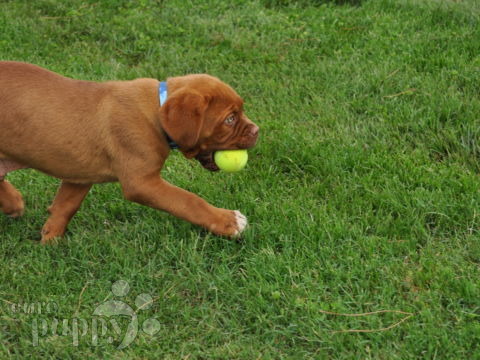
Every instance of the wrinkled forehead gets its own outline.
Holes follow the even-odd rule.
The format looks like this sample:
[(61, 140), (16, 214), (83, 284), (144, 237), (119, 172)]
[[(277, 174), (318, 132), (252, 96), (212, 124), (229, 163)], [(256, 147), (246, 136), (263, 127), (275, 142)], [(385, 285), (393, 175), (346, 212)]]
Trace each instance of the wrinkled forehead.
[(227, 107), (233, 111), (238, 111), (242, 110), (243, 106), (243, 99), (229, 86), (222, 82), (220, 82), (212, 89), (212, 93), (209, 94), (211, 103), (213, 104), (217, 104), (220, 106)]
[(225, 103), (230, 105), (234, 105), (240, 110), (243, 106), (243, 101), (242, 99), (233, 88), (219, 79), (213, 76), (205, 74), (193, 74), (182, 77), (185, 83), (184, 85), (192, 88), (196, 90), (201, 94), (209, 98), (213, 103)]

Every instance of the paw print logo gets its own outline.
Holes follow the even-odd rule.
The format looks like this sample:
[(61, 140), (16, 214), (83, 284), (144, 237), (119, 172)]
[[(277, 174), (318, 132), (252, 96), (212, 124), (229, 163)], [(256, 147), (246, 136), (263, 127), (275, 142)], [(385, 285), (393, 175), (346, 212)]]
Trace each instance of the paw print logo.
[[(121, 333), (121, 328), (113, 316), (124, 316), (131, 319), (120, 344), (118, 345), (117, 349), (123, 349), (131, 344), (138, 334), (139, 328), (137, 312), (150, 308), (154, 301), (151, 295), (144, 293), (137, 296), (135, 300), (136, 311), (128, 304), (120, 300), (108, 300), (96, 307), (93, 313), (93, 315), (110, 318), (109, 320), (116, 333)], [(120, 298), (125, 296), (129, 293), (130, 289), (129, 283), (123, 280), (117, 280), (112, 286), (112, 292), (116, 297)], [(160, 324), (155, 318), (149, 318), (142, 323), (142, 331), (151, 336), (155, 335), (160, 329)], [(113, 343), (113, 338), (109, 337), (108, 341)]]

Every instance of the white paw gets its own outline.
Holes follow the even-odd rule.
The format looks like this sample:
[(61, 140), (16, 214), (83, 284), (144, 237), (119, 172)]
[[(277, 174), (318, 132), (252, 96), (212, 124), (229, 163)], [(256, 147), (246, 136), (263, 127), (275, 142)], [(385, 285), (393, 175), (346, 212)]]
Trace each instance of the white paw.
[(235, 215), (237, 224), (237, 231), (235, 234), (235, 236), (241, 234), (239, 233), (243, 232), (246, 227), (248, 223), (247, 219), (240, 211), (236, 210), (234, 211)]

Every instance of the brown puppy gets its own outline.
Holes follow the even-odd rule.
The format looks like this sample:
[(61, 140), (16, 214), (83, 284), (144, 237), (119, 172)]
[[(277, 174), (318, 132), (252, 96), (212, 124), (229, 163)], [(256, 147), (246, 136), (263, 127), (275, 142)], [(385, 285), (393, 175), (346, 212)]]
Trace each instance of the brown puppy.
[(240, 212), (214, 207), (198, 196), (170, 184), (161, 178), (159, 174), (170, 151), (168, 136), (177, 143), (181, 152), (188, 158), (196, 157), (208, 170), (218, 170), (213, 161), (213, 151), (225, 149), (246, 149), (255, 145), (259, 128), (243, 114), (243, 101), (231, 87), (210, 75), (189, 75), (167, 79), (168, 97), (163, 107), (159, 103), (159, 81), (152, 79), (139, 79), (131, 81), (114, 81), (101, 83), (69, 79), (31, 64), (15, 62), (0, 62), (0, 210), (11, 216), (22, 216), (24, 205), (20, 193), (4, 178), (7, 172), (22, 168), (33, 168), (63, 180), (49, 211), (50, 215), (42, 231), (42, 243), (46, 244), (52, 239), (63, 235), (70, 220), (94, 183), (119, 181), (125, 198), (172, 214), (223, 236), (236, 236), (246, 227), (246, 219)]

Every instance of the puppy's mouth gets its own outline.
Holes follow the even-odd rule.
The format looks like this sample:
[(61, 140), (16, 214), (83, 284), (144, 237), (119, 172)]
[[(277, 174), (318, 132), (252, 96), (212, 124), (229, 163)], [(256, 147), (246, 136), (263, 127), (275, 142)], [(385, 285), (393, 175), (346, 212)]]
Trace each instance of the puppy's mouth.
[(215, 164), (214, 159), (214, 153), (213, 151), (209, 151), (207, 152), (202, 152), (195, 156), (195, 160), (196, 158), (204, 168), (210, 171), (219, 171), (219, 167)]

